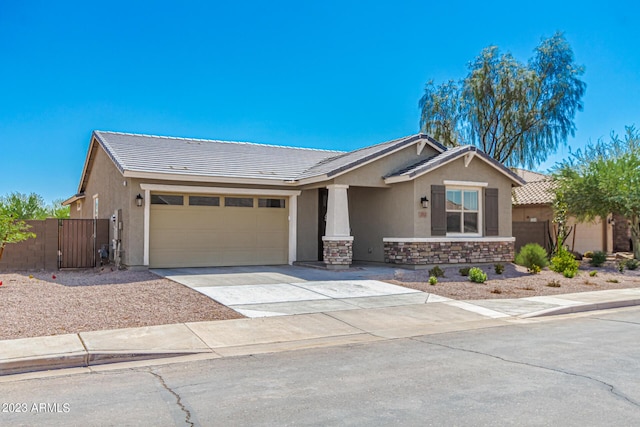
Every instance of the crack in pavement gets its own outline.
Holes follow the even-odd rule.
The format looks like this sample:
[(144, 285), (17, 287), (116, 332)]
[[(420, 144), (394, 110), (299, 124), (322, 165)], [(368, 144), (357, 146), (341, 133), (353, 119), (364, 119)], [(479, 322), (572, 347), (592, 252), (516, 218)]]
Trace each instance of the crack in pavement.
[(586, 375), (568, 371), (562, 369), (549, 367), (515, 360), (508, 359), (503, 357), (475, 350), (468, 349), (451, 346), (444, 344), (432, 342), (426, 340), (422, 340), (418, 338), (410, 338), (416, 341), (453, 350), (461, 351), (489, 357), (505, 362), (515, 364), (536, 368), (585, 379), (598, 383), (606, 387), (613, 395), (626, 401), (632, 405), (640, 408), (640, 402), (638, 402), (618, 391), (615, 386), (602, 380)]
[(590, 319), (593, 320), (597, 320), (611, 322), (623, 323), (627, 324), (640, 325), (640, 322), (635, 322), (622, 320), (612, 319), (607, 319), (595, 317), (591, 317)]
[(176, 402), (179, 407), (181, 411), (185, 413), (185, 421), (187, 425), (194, 427), (195, 423), (191, 421), (191, 414), (189, 410), (185, 406), (182, 402), (181, 396), (177, 393), (167, 385), (163, 377), (159, 374), (155, 372), (151, 369), (149, 369), (148, 372), (157, 378), (160, 382), (163, 388), (167, 390), (170, 393), (176, 398)]

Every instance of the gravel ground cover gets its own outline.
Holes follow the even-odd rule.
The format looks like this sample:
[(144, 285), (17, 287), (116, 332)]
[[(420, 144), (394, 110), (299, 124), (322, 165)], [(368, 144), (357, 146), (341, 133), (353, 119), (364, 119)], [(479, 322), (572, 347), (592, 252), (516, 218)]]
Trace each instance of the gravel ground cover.
[(112, 270), (108, 268), (92, 270), (0, 274), (0, 340), (53, 335), (90, 331), (200, 321), (220, 320), (242, 318), (240, 314), (187, 287), (145, 271)]
[[(626, 269), (623, 274), (617, 270), (615, 262), (608, 262), (605, 266), (598, 268), (592, 268), (585, 260), (580, 267), (578, 275), (570, 279), (565, 277), (561, 274), (545, 269), (538, 274), (530, 274), (525, 267), (512, 264), (504, 264), (506, 270), (501, 274), (496, 274), (493, 265), (486, 265), (478, 266), (488, 275), (488, 280), (484, 284), (474, 283), (459, 273), (460, 266), (441, 267), (445, 273), (445, 277), (439, 278), (436, 285), (428, 284), (429, 274), (427, 270), (408, 271), (397, 273), (393, 279), (388, 282), (458, 300), (493, 299), (519, 298), (625, 288), (640, 288), (640, 269), (632, 271)], [(590, 271), (596, 271), (596, 276), (589, 275)]]

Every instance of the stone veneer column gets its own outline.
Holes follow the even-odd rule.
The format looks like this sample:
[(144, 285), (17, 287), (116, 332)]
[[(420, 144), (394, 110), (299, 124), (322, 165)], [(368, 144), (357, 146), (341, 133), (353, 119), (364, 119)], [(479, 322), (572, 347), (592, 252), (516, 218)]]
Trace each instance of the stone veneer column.
[(347, 193), (348, 185), (343, 185), (333, 184), (327, 186), (328, 192), (326, 229), (325, 236), (323, 236), (323, 260), (327, 267), (336, 269), (347, 268), (352, 263), (353, 251), (352, 253), (353, 238), (350, 234), (349, 214)]

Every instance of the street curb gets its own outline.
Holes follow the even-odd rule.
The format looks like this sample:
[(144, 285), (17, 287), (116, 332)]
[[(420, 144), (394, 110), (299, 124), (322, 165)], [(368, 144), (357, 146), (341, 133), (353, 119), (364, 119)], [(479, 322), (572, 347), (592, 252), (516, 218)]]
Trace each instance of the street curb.
[(5, 361), (0, 362), (0, 377), (10, 375), (37, 372), (73, 368), (84, 368), (106, 364), (160, 359), (200, 354), (203, 352), (177, 352), (133, 352), (111, 353), (91, 353), (79, 352), (71, 354), (23, 358)]
[(640, 305), (640, 299), (631, 299), (629, 300), (613, 301), (601, 303), (587, 303), (563, 307), (554, 307), (518, 316), (521, 318), (532, 318), (548, 316), (560, 315), (578, 313), (582, 312), (602, 310), (635, 306)]

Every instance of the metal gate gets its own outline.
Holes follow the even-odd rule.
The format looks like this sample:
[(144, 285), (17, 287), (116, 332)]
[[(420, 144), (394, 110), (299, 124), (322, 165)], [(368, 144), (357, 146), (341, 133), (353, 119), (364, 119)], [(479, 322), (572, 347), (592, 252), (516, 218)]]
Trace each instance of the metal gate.
[(96, 266), (97, 256), (97, 252), (101, 245), (108, 242), (109, 226), (109, 220), (105, 219), (63, 219), (59, 221), (58, 246), (58, 265), (60, 269), (65, 268), (92, 268)]
[(512, 222), (512, 234), (515, 238), (515, 249), (517, 253), (523, 245), (530, 243), (537, 243), (547, 250), (550, 248), (549, 233), (549, 221), (541, 221), (539, 222)]

